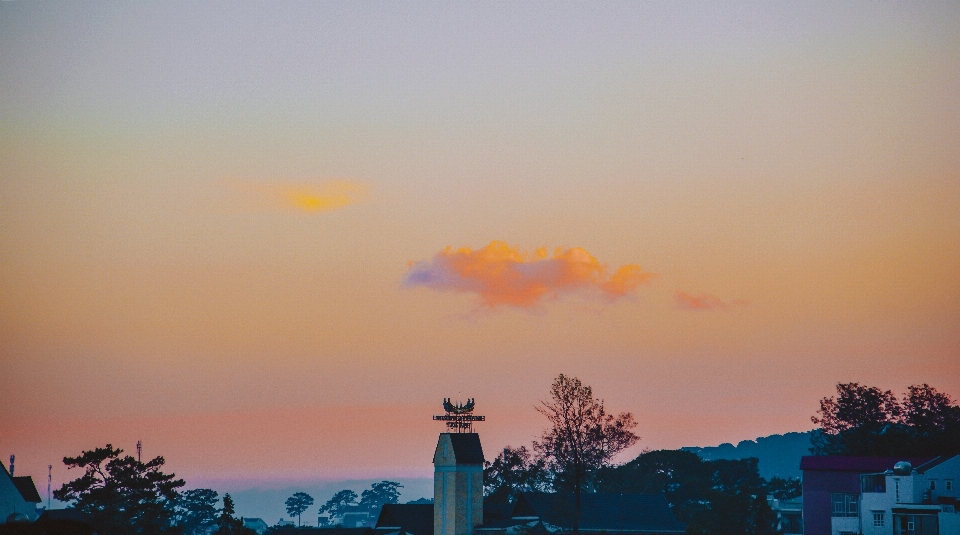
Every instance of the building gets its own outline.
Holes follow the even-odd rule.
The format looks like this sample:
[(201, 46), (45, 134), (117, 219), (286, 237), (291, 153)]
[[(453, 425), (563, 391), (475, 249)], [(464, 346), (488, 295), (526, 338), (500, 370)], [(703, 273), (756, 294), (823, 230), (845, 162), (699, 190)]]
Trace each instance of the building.
[(254, 531), (259, 535), (263, 535), (263, 533), (269, 528), (265, 521), (259, 518), (245, 518), (241, 517), (243, 527), (248, 528)]
[(960, 514), (957, 510), (958, 502), (957, 484), (960, 480), (960, 455), (948, 457), (939, 457), (915, 467), (908, 462), (897, 462), (892, 469), (879, 473), (861, 475), (860, 516), (860, 534), (869, 535), (960, 535)]
[(799, 535), (803, 534), (802, 508), (803, 501), (802, 497), (785, 500), (781, 500), (773, 498), (767, 498), (768, 504), (777, 518), (777, 531), (785, 535)]
[(434, 535), (434, 506), (431, 502), (426, 504), (385, 504), (382, 509), (376, 525), (379, 530), (384, 528), (399, 531), (413, 535)]
[[(580, 532), (655, 533), (683, 533), (686, 527), (675, 519), (663, 494), (609, 494), (583, 493), (581, 497), (581, 507), (578, 525)], [(547, 531), (572, 530), (575, 513), (575, 498), (573, 493), (557, 493), (525, 492), (518, 496), (509, 520), (504, 527), (510, 527), (523, 523), (533, 527), (542, 524)], [(493, 527), (483, 530), (489, 532)]]
[[(803, 498), (803, 534), (808, 535), (960, 535), (960, 519), (956, 512), (956, 482), (960, 480), (960, 461), (958, 457), (934, 458), (849, 457), (829, 456), (806, 456), (801, 459)], [(946, 490), (948, 480), (951, 491)]]
[(35, 521), (38, 515), (37, 507), (42, 501), (31, 477), (27, 476), (12, 476), (13, 465), (11, 461), (11, 472), (7, 471), (6, 467), (0, 462), (0, 499), (0, 523), (18, 519), (29, 521)]
[(442, 433), (439, 438), (433, 461), (435, 467), (434, 484), (434, 535), (473, 535), (475, 529), (483, 524), (483, 469), (484, 457), (478, 433)]
[(344, 508), (340, 516), (334, 518), (334, 524), (348, 528), (374, 527), (378, 514), (377, 510), (357, 505), (349, 505)]

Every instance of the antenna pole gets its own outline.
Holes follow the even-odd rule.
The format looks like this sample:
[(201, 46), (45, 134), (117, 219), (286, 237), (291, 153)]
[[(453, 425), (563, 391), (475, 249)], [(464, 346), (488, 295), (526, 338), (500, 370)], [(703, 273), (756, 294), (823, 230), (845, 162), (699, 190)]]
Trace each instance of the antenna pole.
[(141, 440), (138, 440), (137, 445), (136, 445), (138, 457), (137, 456), (138, 463), (141, 462), (141, 455), (142, 445)]
[(47, 509), (49, 510), (51, 507), (51, 494), (52, 472), (52, 465), (48, 465), (48, 502)]

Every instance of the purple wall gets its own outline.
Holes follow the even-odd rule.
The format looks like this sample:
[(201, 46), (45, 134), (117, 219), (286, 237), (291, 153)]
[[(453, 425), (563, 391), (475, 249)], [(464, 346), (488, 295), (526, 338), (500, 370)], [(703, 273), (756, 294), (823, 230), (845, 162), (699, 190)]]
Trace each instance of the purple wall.
[(803, 523), (804, 535), (831, 535), (831, 514), (832, 510), (831, 493), (842, 493), (859, 494), (860, 490), (859, 472), (834, 471), (804, 470), (802, 476), (803, 508)]

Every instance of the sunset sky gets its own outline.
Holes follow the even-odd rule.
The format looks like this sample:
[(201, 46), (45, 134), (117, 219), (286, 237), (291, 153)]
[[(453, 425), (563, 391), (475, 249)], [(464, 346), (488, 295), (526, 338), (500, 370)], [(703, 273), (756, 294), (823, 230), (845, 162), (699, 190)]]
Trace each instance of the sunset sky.
[(960, 398), (960, 6), (955, 2), (705, 2), (230, 2), (0, 2), (0, 459), (17, 454), (17, 473), (45, 482), (47, 464), (54, 464), (54, 487), (75, 476), (59, 460), (108, 442), (132, 452), (138, 439), (191, 484), (430, 476), (442, 398), (473, 399), (488, 421), (477, 426), (489, 459), (504, 445), (530, 444), (547, 423), (534, 409), (558, 373), (578, 376), (614, 411), (633, 411), (642, 440), (622, 460), (648, 449), (711, 445), (812, 428), (810, 417), (838, 382), (856, 381), (900, 392), (923, 381)]

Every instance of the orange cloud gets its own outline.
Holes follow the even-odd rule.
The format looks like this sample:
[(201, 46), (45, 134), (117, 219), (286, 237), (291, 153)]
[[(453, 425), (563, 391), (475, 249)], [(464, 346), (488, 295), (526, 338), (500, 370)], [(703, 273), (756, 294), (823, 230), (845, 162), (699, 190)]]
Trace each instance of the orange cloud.
[(683, 309), (696, 311), (715, 310), (725, 310), (735, 306), (742, 306), (747, 304), (746, 301), (737, 299), (729, 302), (725, 302), (716, 296), (706, 293), (700, 293), (693, 295), (678, 289), (674, 296), (677, 303)]
[(607, 278), (607, 267), (582, 248), (558, 249), (550, 257), (544, 247), (529, 255), (500, 241), (492, 241), (489, 245), (477, 250), (466, 248), (454, 250), (449, 247), (440, 252), (431, 260), (411, 263), (404, 281), (405, 286), (422, 286), (437, 290), (476, 294), (480, 297), (482, 306), (491, 309), (502, 305), (528, 309), (540, 304), (543, 299), (574, 292), (593, 293), (609, 300), (614, 300), (627, 294), (641, 284), (648, 282), (657, 275), (644, 271), (636, 264), (623, 265)]
[(311, 213), (315, 213), (335, 210), (363, 200), (366, 196), (368, 188), (365, 183), (351, 180), (329, 180), (315, 183), (305, 182), (259, 182), (235, 179), (226, 181), (235, 190), (245, 194), (244, 204), (249, 208), (270, 209), (289, 209)]

